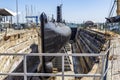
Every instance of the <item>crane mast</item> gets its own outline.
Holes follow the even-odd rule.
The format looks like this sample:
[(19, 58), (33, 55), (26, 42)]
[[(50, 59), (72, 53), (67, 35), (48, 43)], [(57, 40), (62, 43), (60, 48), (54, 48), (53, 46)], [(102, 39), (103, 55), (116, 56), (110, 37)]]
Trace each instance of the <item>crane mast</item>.
[(117, 12), (116, 10), (118, 16), (119, 14), (120, 16), (120, 0), (117, 0)]

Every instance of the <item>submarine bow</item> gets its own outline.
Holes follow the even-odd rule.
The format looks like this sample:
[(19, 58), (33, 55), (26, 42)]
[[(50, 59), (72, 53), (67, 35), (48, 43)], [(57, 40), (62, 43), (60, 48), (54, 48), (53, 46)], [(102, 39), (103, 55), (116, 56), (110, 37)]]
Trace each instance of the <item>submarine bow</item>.
[[(60, 10), (61, 6), (57, 6), (57, 21), (53, 20), (54, 21), (49, 21), (48, 22), (47, 17), (45, 13), (42, 13), (40, 16), (41, 26), (41, 30), (42, 46), (42, 53), (56, 53), (60, 51), (62, 47), (64, 47), (69, 40), (70, 40), (71, 34), (71, 29), (62, 22), (61, 9)], [(52, 56), (46, 57), (48, 56), (42, 56), (42, 72), (47, 73), (52, 73), (52, 67), (53, 69), (52, 61), (55, 57), (56, 56)]]

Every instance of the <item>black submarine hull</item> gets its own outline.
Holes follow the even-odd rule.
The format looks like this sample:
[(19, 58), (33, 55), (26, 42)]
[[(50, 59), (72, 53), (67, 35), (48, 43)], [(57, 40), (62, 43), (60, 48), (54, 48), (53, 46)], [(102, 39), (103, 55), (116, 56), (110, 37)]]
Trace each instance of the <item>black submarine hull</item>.
[(67, 26), (64, 24), (58, 23), (54, 23), (54, 24), (50, 22), (46, 24), (45, 23), (44, 32), (44, 49), (45, 53), (54, 53), (59, 52), (62, 47), (68, 42), (71, 36), (71, 29)]
[[(57, 22), (51, 21), (51, 22), (47, 20), (47, 17), (45, 13), (42, 13), (40, 17), (41, 23), (41, 40), (42, 44), (41, 42), (42, 48), (42, 52), (43, 54), (48, 53), (55, 53), (55, 54), (59, 52), (64, 45), (70, 40), (71, 34), (71, 29), (63, 23), (59, 22)], [(52, 73), (52, 67), (53, 69), (52, 60), (56, 57), (54, 56), (43, 56), (41, 57), (42, 65), (42, 72), (47, 73)], [(46, 78), (48, 78), (47, 76)]]

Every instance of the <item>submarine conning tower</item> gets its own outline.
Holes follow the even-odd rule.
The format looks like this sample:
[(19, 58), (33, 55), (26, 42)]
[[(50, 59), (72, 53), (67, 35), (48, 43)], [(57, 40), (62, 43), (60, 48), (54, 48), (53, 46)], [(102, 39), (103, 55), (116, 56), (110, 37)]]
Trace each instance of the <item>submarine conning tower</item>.
[(62, 4), (59, 6), (57, 6), (57, 22), (62, 22)]

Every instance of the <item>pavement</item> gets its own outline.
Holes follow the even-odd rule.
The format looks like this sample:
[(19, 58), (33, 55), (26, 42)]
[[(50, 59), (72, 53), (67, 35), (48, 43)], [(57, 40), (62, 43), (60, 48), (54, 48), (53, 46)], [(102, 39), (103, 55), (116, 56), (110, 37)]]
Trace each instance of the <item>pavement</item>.
[(113, 47), (110, 52), (110, 55), (108, 63), (108, 67), (110, 67), (109, 71), (108, 69), (107, 80), (120, 80), (120, 35), (118, 35), (114, 37), (113, 38), (111, 41), (111, 45), (113, 45)]

